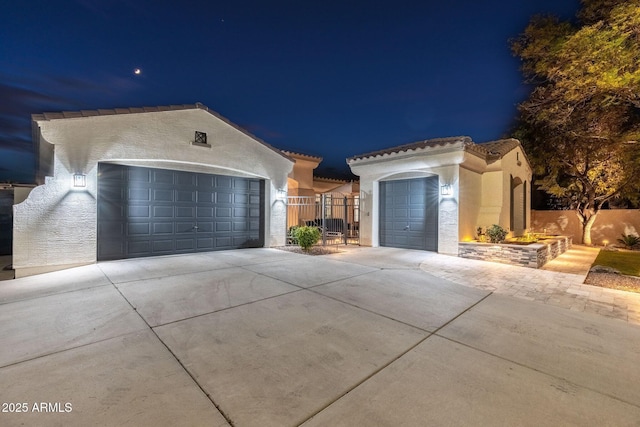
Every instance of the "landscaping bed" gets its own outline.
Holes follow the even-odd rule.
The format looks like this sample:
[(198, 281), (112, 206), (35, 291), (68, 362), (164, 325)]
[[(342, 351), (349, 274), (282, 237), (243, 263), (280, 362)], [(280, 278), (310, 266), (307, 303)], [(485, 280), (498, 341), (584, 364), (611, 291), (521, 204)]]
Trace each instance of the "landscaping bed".
[(587, 277), (584, 283), (588, 285), (633, 292), (640, 293), (640, 277), (628, 276), (619, 274), (611, 273), (590, 272)]
[(297, 253), (307, 255), (321, 255), (332, 254), (340, 252), (337, 245), (331, 246), (323, 246), (317, 245), (310, 248), (308, 252), (306, 252), (299, 246), (286, 246), (274, 247), (277, 249), (289, 252)]
[(568, 250), (572, 245), (572, 237), (568, 236), (556, 236), (545, 238), (534, 243), (518, 242), (494, 243), (472, 242), (459, 242), (458, 256), (465, 258), (489, 261), (534, 268), (539, 268), (551, 260)]
[(640, 293), (640, 251), (626, 250), (602, 250), (594, 262), (592, 269), (585, 280), (585, 284), (589, 285), (621, 290)]

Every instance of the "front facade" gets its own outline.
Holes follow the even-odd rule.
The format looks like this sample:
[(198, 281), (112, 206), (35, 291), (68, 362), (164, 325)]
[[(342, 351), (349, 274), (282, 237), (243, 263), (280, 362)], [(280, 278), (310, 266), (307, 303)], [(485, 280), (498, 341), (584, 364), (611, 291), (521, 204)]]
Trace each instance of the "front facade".
[(14, 206), (13, 264), (17, 277), (92, 263), (103, 260), (251, 247), (284, 245), (286, 230), (286, 205), (281, 195), (286, 193), (288, 175), (295, 163), (287, 155), (254, 137), (200, 104), (191, 105), (42, 114), (33, 116), (34, 136), (39, 155), (38, 176), (39, 184), (24, 202)]
[(434, 251), (445, 254), (458, 255), (458, 242), (473, 240), (478, 227), (487, 227), (496, 224), (508, 229), (514, 236), (522, 235), (530, 227), (530, 187), (532, 171), (519, 141), (512, 139), (476, 144), (468, 137), (454, 137), (427, 140), (356, 156), (346, 160), (353, 173), (360, 176), (360, 241), (362, 245), (396, 247)]

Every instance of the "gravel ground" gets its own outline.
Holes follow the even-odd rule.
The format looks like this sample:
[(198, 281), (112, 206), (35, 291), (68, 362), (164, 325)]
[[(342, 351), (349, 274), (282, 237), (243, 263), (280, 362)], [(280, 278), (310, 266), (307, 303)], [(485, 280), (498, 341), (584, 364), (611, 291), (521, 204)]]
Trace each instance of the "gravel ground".
[(628, 276), (619, 274), (609, 273), (590, 272), (587, 277), (584, 283), (588, 285), (596, 286), (627, 291), (640, 293), (640, 277)]
[(304, 252), (301, 247), (297, 246), (284, 246), (280, 247), (275, 248), (284, 251), (310, 255), (320, 255), (331, 254), (340, 252), (338, 246), (313, 246), (309, 252)]

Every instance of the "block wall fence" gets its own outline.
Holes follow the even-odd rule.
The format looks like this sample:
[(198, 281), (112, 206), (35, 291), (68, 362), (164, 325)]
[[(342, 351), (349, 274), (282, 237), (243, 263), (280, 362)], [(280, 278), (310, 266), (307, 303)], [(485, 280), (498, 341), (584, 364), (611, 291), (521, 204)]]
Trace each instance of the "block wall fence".
[[(600, 211), (592, 228), (591, 236), (593, 245), (617, 244), (617, 239), (621, 237), (621, 234), (627, 234), (640, 235), (640, 209), (613, 209)], [(569, 210), (553, 211), (531, 210), (531, 231), (541, 233), (545, 231), (550, 234), (573, 235), (573, 243), (582, 244), (582, 227), (575, 211)]]

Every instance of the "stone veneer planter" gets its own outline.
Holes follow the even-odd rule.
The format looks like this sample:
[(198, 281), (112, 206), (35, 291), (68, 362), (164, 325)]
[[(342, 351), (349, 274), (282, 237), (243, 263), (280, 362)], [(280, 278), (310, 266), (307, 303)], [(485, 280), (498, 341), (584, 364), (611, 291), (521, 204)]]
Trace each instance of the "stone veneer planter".
[(503, 263), (533, 268), (539, 268), (572, 247), (572, 236), (559, 236), (550, 238), (526, 245), (505, 243), (500, 244), (473, 242), (459, 242), (458, 257)]

